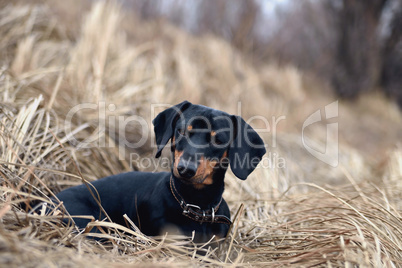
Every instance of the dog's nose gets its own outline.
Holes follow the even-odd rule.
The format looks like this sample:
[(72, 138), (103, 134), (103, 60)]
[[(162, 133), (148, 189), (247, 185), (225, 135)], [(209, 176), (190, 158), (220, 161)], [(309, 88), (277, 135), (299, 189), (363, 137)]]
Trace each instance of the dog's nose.
[(192, 178), (196, 173), (196, 169), (194, 165), (194, 167), (189, 165), (184, 165), (183, 163), (179, 163), (177, 167), (178, 172), (181, 177), (186, 178)]

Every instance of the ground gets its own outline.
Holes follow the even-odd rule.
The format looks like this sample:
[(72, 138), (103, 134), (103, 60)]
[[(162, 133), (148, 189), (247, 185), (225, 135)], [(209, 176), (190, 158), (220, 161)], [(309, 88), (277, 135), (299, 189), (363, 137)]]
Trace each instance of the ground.
[[(402, 149), (400, 143), (402, 136), (401, 113), (396, 106), (379, 93), (374, 92), (351, 102), (338, 99), (327, 84), (312, 74), (303, 72), (292, 66), (281, 66), (271, 61), (258, 67), (224, 41), (214, 36), (191, 36), (167, 23), (141, 21), (114, 4), (97, 2), (90, 6), (67, 8), (50, 0), (38, 4), (1, 4), (0, 15), (0, 129), (1, 194), (0, 207), (0, 263), (9, 267), (85, 266), (94, 265), (101, 267), (136, 265), (153, 266), (309, 266), (401, 266), (401, 237)], [(229, 173), (226, 178), (225, 197), (232, 211), (234, 224), (229, 236), (219, 249), (207, 251), (206, 256), (195, 256), (196, 248), (188, 237), (146, 237), (135, 228), (129, 229), (113, 224), (94, 222), (93, 226), (101, 226), (111, 243), (101, 244), (62, 225), (56, 216), (32, 215), (26, 213), (19, 204), (27, 200), (49, 201), (49, 197), (67, 187), (132, 169), (147, 170), (155, 168), (133, 159), (153, 159), (154, 152), (151, 121), (157, 112), (184, 99), (243, 116), (246, 120), (257, 115), (266, 119), (251, 121), (269, 146), (265, 161), (244, 183)], [(338, 123), (339, 138), (338, 165), (333, 167), (315, 158), (306, 150), (301, 138), (303, 125), (308, 117), (319, 109), (324, 116), (325, 106), (338, 101), (338, 117), (312, 125), (305, 131), (307, 146), (324, 149), (328, 123)], [(145, 134), (147, 138), (141, 146), (127, 146), (137, 143)], [(157, 170), (167, 169), (158, 165)]]

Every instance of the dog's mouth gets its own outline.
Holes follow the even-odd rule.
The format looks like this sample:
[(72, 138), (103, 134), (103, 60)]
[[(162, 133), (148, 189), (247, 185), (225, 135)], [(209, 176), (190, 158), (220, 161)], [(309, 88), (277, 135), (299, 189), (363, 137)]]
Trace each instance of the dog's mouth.
[(195, 176), (189, 179), (190, 183), (195, 184), (203, 184), (208, 176), (208, 175), (201, 174), (196, 176)]
[(179, 179), (183, 182), (187, 184), (193, 184), (197, 185), (204, 184), (206, 180), (210, 174), (206, 174), (202, 173), (203, 174), (197, 174), (194, 176), (189, 178), (183, 177), (180, 175), (176, 167), (175, 169), (174, 167), (173, 172), (174, 176)]

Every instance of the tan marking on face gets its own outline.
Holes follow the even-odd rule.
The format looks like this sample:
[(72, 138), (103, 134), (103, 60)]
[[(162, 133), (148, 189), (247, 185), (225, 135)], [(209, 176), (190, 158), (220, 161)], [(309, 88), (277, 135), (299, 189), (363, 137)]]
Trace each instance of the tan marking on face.
[(225, 158), (227, 158), (228, 154), (227, 151), (225, 151), (221, 158), (221, 160)]
[(214, 169), (218, 163), (218, 161), (205, 159), (204, 157), (201, 157), (197, 171), (193, 179), (195, 189), (201, 189), (207, 185), (209, 185), (213, 184), (213, 173)]
[(205, 187), (206, 185), (210, 185), (213, 184), (213, 177), (214, 169), (223, 159), (227, 158), (229, 152), (225, 151), (222, 156), (219, 162), (215, 160), (210, 160), (204, 159), (204, 157), (201, 158), (200, 164), (194, 177), (197, 181), (197, 178), (201, 178), (204, 180), (200, 183), (195, 183), (194, 185), (196, 189), (201, 189)]
[(216, 136), (216, 132), (215, 131), (211, 131), (211, 135), (212, 137)]
[(171, 140), (171, 145), (175, 151), (175, 144), (176, 146), (175, 141), (175, 136), (173, 136)]
[(188, 125), (187, 128), (188, 131), (190, 131), (194, 128), (193, 127), (192, 125)]

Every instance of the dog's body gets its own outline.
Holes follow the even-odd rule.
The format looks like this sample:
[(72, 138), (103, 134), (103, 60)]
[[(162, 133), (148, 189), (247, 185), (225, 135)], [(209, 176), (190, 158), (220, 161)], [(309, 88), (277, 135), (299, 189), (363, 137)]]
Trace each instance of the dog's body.
[[(218, 237), (226, 237), (230, 224), (230, 211), (222, 196), (224, 189), (224, 176), (229, 163), (234, 174), (243, 180), (253, 171), (265, 152), (263, 141), (254, 130), (239, 117), (203, 106), (195, 105), (185, 101), (159, 114), (153, 121), (158, 150), (155, 157), (159, 157), (163, 148), (171, 139), (172, 145), (173, 164), (171, 173), (164, 172), (158, 173), (132, 172), (115, 175), (95, 181), (89, 188), (85, 185), (76, 186), (60, 192), (57, 196), (71, 216), (80, 215), (91, 215), (100, 220), (106, 217), (95, 200), (99, 196), (100, 203), (112, 221), (126, 226), (123, 216), (125, 214), (147, 235), (161, 235), (166, 231), (175, 229), (185, 235), (190, 236), (195, 230), (195, 242), (206, 242), (214, 235)], [(88, 219), (74, 218), (75, 224), (81, 228), (87, 227)], [(91, 194), (88, 189), (93, 189)]]
[[(196, 241), (207, 241), (214, 235), (222, 237), (226, 234), (229, 228), (229, 224), (208, 223), (206, 222), (202, 224), (194, 220), (183, 215), (183, 210), (173, 195), (170, 189), (170, 183), (171, 173), (165, 172), (158, 173), (140, 172), (129, 172), (100, 179), (92, 183), (99, 194), (103, 208), (114, 222), (126, 226), (126, 222), (123, 217), (125, 213), (140, 229), (144, 233), (148, 235), (154, 236), (162, 234), (166, 231), (178, 231), (183, 234), (190, 236), (194, 229), (196, 232)], [(59, 199), (64, 201), (64, 205), (67, 211), (72, 215), (92, 215), (97, 219), (104, 219), (106, 215), (102, 213), (98, 205), (84, 184), (61, 192), (57, 196)], [(190, 189), (193, 194), (182, 198), (190, 203), (197, 204), (210, 214), (212, 206), (220, 201), (220, 196), (211, 196), (207, 198), (209, 194), (207, 189), (195, 192)], [(226, 203), (223, 199), (215, 215), (225, 215), (229, 218), (230, 212)], [(90, 219), (74, 219), (76, 225), (83, 228), (87, 225)], [(190, 187), (179, 182), (174, 184), (178, 191), (185, 192)], [(198, 200), (204, 201), (202, 205)], [(207, 200), (212, 202), (208, 204)]]

